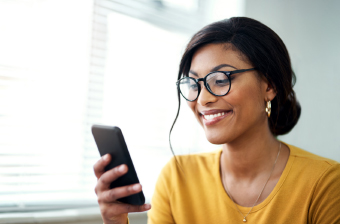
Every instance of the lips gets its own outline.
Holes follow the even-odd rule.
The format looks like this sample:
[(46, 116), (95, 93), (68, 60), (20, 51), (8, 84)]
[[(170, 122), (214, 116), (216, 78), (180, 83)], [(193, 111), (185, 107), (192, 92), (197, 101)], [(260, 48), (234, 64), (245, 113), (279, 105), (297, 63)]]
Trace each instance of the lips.
[(230, 115), (232, 112), (232, 110), (220, 110), (214, 109), (216, 110), (201, 111), (200, 114), (203, 119), (202, 119), (204, 124), (207, 125), (212, 125), (217, 123), (222, 120), (226, 117)]

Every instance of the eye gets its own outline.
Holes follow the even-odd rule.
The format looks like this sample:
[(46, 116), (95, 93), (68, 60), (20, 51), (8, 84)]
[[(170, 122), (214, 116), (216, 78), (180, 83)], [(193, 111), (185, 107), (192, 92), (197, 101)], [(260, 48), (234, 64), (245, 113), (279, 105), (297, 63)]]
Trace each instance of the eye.
[(214, 72), (209, 75), (207, 79), (207, 82), (211, 88), (213, 86), (218, 87), (222, 87), (230, 85), (229, 79), (227, 75), (222, 72)]
[(192, 84), (189, 86), (189, 88), (190, 90), (197, 91), (198, 87), (196, 83)]
[(229, 79), (216, 79), (215, 81), (215, 85), (222, 86), (230, 85), (229, 84)]

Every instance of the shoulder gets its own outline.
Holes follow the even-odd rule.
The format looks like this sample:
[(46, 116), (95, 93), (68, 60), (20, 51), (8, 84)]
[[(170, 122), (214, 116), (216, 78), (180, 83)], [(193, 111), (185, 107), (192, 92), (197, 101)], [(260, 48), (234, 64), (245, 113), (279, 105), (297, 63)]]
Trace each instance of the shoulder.
[(290, 156), (291, 156), (304, 160), (311, 162), (319, 163), (321, 164), (334, 165), (339, 164), (338, 162), (331, 159), (320, 156), (312, 153), (305, 150), (292, 145), (286, 144), (289, 147), (290, 151)]
[(170, 161), (168, 162), (164, 168), (164, 169), (171, 170), (175, 172), (189, 172), (194, 170), (198, 170), (202, 169), (203, 170), (209, 167), (214, 167), (214, 166), (219, 164), (220, 157), (222, 150), (223, 149), (220, 149), (210, 152), (201, 153), (185, 155), (180, 155), (172, 157)]
[(293, 162), (292, 168), (290, 174), (292, 181), (292, 186), (296, 192), (299, 192), (299, 198), (304, 198), (303, 195), (307, 195), (309, 199), (308, 201), (309, 213), (308, 219), (310, 223), (340, 223), (340, 217), (339, 209), (340, 205), (340, 163), (336, 161), (316, 155), (294, 146), (288, 145), (290, 149), (291, 153), (290, 155)]
[(179, 155), (172, 157), (168, 163), (164, 166), (158, 178), (156, 185), (155, 191), (158, 192), (158, 195), (165, 194), (170, 198), (174, 191), (179, 192), (184, 192), (184, 189), (190, 189), (199, 183), (202, 183), (202, 180), (212, 179), (217, 175), (215, 170), (219, 171), (218, 170), (220, 155), (222, 151), (221, 149), (210, 152), (186, 155)]
[(172, 157), (168, 163), (164, 166), (162, 171), (159, 177), (173, 186), (178, 185), (183, 187), (183, 183), (195, 183), (200, 181), (205, 178), (213, 178), (217, 175), (219, 175), (219, 162), (222, 149), (218, 149), (211, 152), (186, 155), (179, 155)]
[(298, 167), (300, 171), (309, 170), (313, 173), (314, 176), (318, 174), (322, 175), (322, 174), (328, 170), (333, 170), (331, 169), (338, 170), (339, 173), (340, 166), (339, 162), (335, 161), (331, 159), (320, 156), (307, 151), (292, 145), (287, 145), (290, 150), (290, 157), (295, 160), (294, 161), (294, 167)]
[(290, 176), (294, 176), (295, 178), (300, 180), (304, 182), (304, 183), (308, 183), (317, 188), (319, 188), (323, 185), (332, 184), (336, 184), (340, 188), (340, 163), (331, 159), (326, 158), (309, 152), (298, 147), (286, 144), (290, 150), (290, 163), (292, 164), (292, 168), (290, 172)]

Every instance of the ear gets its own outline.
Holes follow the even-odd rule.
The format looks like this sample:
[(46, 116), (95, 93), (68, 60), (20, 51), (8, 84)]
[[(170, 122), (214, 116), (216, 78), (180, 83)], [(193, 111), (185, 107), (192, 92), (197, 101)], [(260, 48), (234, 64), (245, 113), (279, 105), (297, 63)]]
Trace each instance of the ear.
[(265, 94), (265, 101), (271, 101), (275, 98), (277, 93), (274, 87), (269, 83), (267, 83), (267, 86)]
[(275, 87), (269, 83), (267, 79), (264, 76), (261, 82), (261, 87), (264, 98), (264, 99), (267, 103), (267, 101), (272, 101), (275, 97), (277, 93)]

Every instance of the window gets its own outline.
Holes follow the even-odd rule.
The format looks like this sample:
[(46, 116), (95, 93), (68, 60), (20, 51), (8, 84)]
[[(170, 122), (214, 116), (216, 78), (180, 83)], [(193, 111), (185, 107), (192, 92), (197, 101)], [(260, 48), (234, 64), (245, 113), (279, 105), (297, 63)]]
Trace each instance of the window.
[(82, 168), (84, 163), (83, 152), (84, 127), (89, 68), (90, 36), (92, 5), (92, 1), (75, 0), (71, 1), (65, 0), (60, 1), (46, 0), (42, 1), (32, 0), (28, 1), (0, 1), (0, 31), (0, 128), (0, 211), (15, 211), (23, 209), (39, 208), (43, 205), (59, 205), (69, 204), (74, 201), (89, 201), (88, 190), (83, 187), (81, 180)]
[[(156, 179), (162, 167), (172, 157), (168, 143), (168, 132), (177, 111), (176, 82), (178, 65), (186, 44), (193, 33), (203, 25), (205, 20), (202, 9), (204, 1), (192, 0), (187, 1), (109, 0), (13, 0), (0, 2), (0, 172), (0, 212), (52, 209), (96, 205), (96, 197), (93, 190), (96, 183), (92, 167), (99, 157), (90, 129), (92, 124), (98, 123), (120, 126), (125, 137), (148, 202), (151, 197)], [(172, 134), (172, 143), (176, 154), (189, 153), (216, 148), (205, 141), (203, 132), (195, 120), (185, 102), (182, 101), (181, 114)]]
[[(177, 111), (177, 103), (176, 84), (179, 63), (182, 53), (194, 30), (198, 29), (199, 23), (194, 23), (192, 17), (187, 19), (178, 11), (165, 8), (159, 10), (153, 3), (145, 1), (143, 6), (137, 4), (133, 6), (144, 10), (134, 14), (125, 7), (133, 1), (127, 1), (118, 6), (111, 1), (97, 1), (95, 7), (93, 50), (97, 53), (91, 57), (96, 60), (91, 67), (97, 71), (92, 73), (92, 77), (101, 77), (100, 86), (96, 83), (93, 87), (94, 93), (102, 92), (102, 104), (96, 104), (101, 118), (89, 123), (88, 130), (93, 122), (97, 122), (108, 125), (119, 126), (122, 130), (144, 191), (147, 201), (150, 201), (157, 177), (163, 166), (172, 156), (168, 141), (169, 130)], [(204, 134), (184, 102), (180, 117), (175, 127), (172, 137), (172, 142), (176, 154), (188, 153), (201, 150), (209, 144), (198, 137)], [(88, 137), (87, 153), (91, 166), (98, 158), (98, 153), (90, 133)], [(175, 23), (168, 23), (172, 20), (169, 16), (174, 18)], [(192, 127), (196, 127), (196, 131), (192, 131)], [(182, 20), (176, 16), (182, 16)], [(94, 176), (91, 174), (91, 182)]]
[[(168, 141), (169, 129), (174, 119), (177, 109), (176, 84), (178, 65), (183, 51), (189, 37), (178, 33), (168, 31), (150, 24), (146, 22), (116, 13), (109, 13), (108, 18), (108, 41), (105, 76), (103, 111), (103, 123), (121, 127), (129, 148), (147, 199), (151, 198), (156, 179), (163, 166), (172, 157)], [(181, 120), (175, 126), (172, 141), (176, 154), (188, 153), (188, 149), (200, 150), (197, 131), (193, 131), (191, 127), (197, 127), (196, 130), (200, 130), (195, 119), (185, 104), (181, 107), (183, 113), (190, 113), (190, 116), (179, 115)]]

